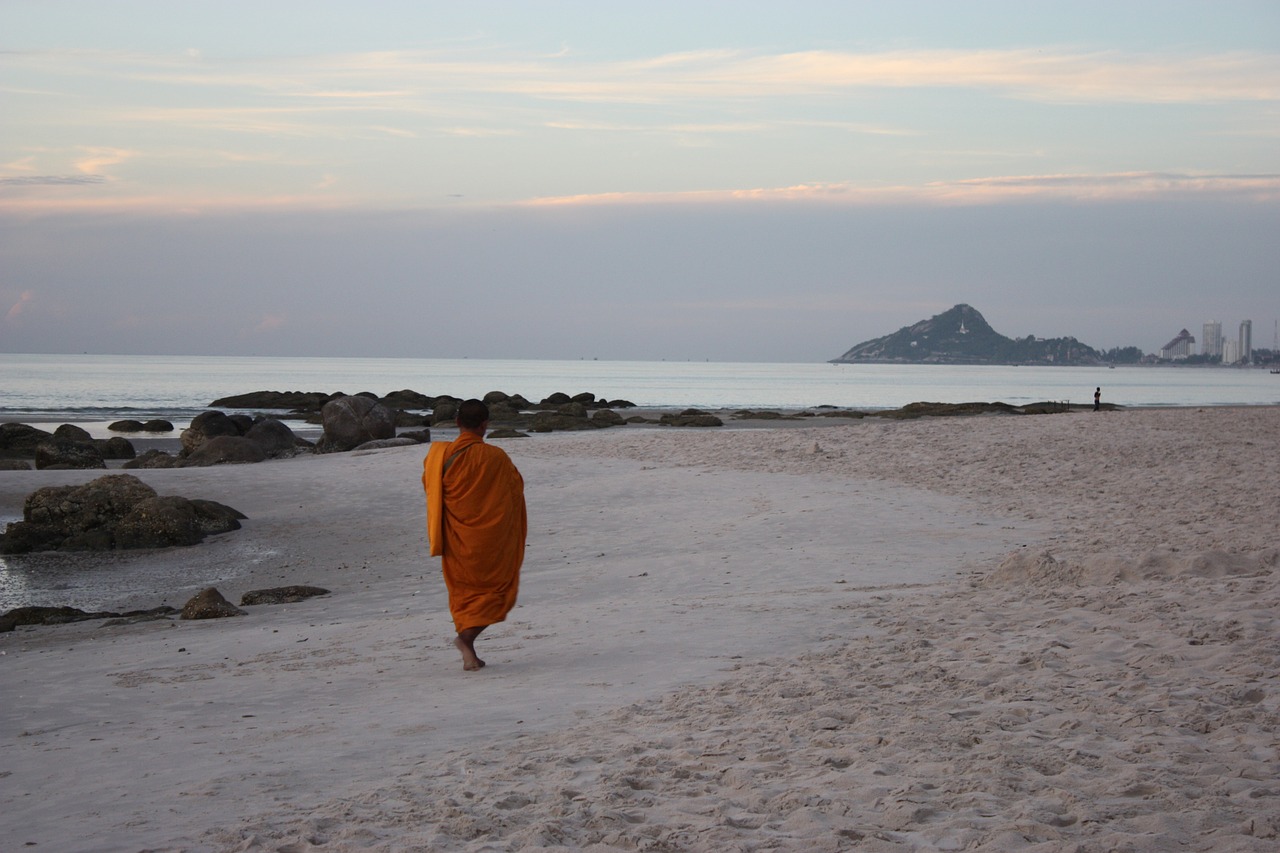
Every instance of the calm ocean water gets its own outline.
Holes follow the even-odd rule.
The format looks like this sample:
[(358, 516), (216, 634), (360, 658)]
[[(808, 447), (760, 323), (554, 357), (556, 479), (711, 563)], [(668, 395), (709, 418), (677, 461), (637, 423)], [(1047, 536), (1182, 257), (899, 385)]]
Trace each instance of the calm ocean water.
[(180, 426), (219, 397), (259, 390), (385, 393), (403, 389), (465, 398), (499, 390), (537, 400), (556, 392), (591, 392), (602, 398), (630, 400), (640, 406), (664, 408), (802, 408), (826, 405), (868, 410), (894, 408), (916, 401), (953, 402), (1000, 401), (1016, 405), (1048, 399), (1090, 403), (1094, 387), (1102, 386), (1104, 401), (1127, 406), (1195, 406), (1280, 404), (1280, 377), (1261, 369), (1204, 368), (943, 366), (512, 360), (120, 356), (0, 354), (0, 419), (33, 423), (76, 423), (94, 429), (121, 418), (168, 418)]
[[(1127, 406), (1207, 406), (1280, 404), (1280, 376), (1261, 370), (1198, 368), (1074, 368), (584, 361), (117, 356), (0, 354), (0, 422), (15, 421), (51, 428), (62, 423), (80, 424), (97, 437), (110, 436), (105, 425), (123, 418), (172, 420), (179, 430), (217, 398), (258, 390), (384, 393), (404, 389), (466, 398), (499, 390), (537, 400), (558, 391), (573, 394), (585, 392), (656, 408), (798, 409), (825, 405), (866, 410), (896, 408), (915, 401), (957, 402), (996, 401), (1017, 404), (1056, 399), (1089, 406), (1094, 388), (1101, 385), (1105, 401)], [(0, 612), (18, 606), (67, 604), (87, 609), (108, 607), (130, 595), (154, 595), (156, 603), (176, 586), (218, 583), (220, 578), (182, 578), (178, 584), (167, 561), (135, 563), (107, 558), (95, 567), (63, 565), (58, 559), (0, 560)], [(21, 516), (21, 506), (0, 507), (0, 526)]]

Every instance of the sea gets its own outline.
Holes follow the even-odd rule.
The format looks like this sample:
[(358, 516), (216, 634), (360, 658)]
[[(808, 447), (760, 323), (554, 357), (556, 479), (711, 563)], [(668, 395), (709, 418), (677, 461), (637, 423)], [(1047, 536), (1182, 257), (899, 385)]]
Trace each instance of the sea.
[(1280, 376), (1261, 368), (1181, 367), (1067, 367), (643, 361), (63, 355), (0, 353), (0, 420), (40, 425), (74, 423), (103, 438), (107, 425), (119, 419), (168, 419), (180, 429), (218, 398), (260, 390), (383, 394), (408, 388), (431, 396), (480, 397), (495, 389), (536, 401), (555, 393), (590, 393), (607, 400), (624, 399), (644, 408), (761, 409), (801, 409), (823, 406), (869, 410), (894, 409), (913, 402), (1002, 402), (1017, 405), (1048, 400), (1091, 405), (1094, 389), (1101, 387), (1103, 401), (1124, 406), (1216, 406), (1280, 404)]
[[(1077, 367), (698, 362), (682, 361), (528, 360), (0, 354), (0, 422), (20, 422), (51, 430), (66, 422), (86, 429), (95, 437), (110, 437), (109, 424), (120, 419), (169, 419), (179, 431), (216, 399), (260, 390), (383, 394), (408, 389), (431, 396), (480, 397), (495, 389), (536, 401), (559, 391), (571, 395), (588, 392), (607, 400), (625, 400), (645, 409), (794, 410), (830, 407), (869, 411), (898, 408), (912, 402), (1005, 402), (1016, 406), (1045, 400), (1091, 407), (1094, 388), (1101, 388), (1103, 401), (1129, 407), (1280, 406), (1280, 376), (1263, 369), (1207, 367)], [(104, 571), (84, 567), (84, 561), (10, 559), (0, 559), (0, 612), (24, 605), (69, 605), (93, 610), (132, 591), (167, 588), (172, 578), (130, 574), (131, 569), (113, 566)], [(21, 518), (21, 506), (0, 505), (0, 527)]]

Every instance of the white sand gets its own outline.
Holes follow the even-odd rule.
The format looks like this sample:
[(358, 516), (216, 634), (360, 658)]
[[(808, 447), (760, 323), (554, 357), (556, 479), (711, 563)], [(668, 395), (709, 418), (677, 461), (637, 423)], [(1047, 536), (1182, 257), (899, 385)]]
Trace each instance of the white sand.
[[(526, 477), (532, 527), (519, 608), (480, 639), (484, 672), (461, 672), (435, 561), (425, 558), (419, 448), (210, 469), (140, 472), (159, 491), (222, 500), (251, 516), (244, 529), (193, 548), (138, 557), (235, 568), (224, 594), (292, 582), (328, 586), (334, 595), (294, 605), (252, 608), (245, 618), (105, 627), (97, 622), (0, 634), (0, 848), (7, 850), (453, 850), (594, 849), (719, 850), (1280, 850), (1280, 593), (1280, 409), (1159, 410), (853, 424), (809, 429), (680, 431), (629, 428), (504, 442)], [(42, 483), (88, 481), (93, 472), (0, 472), (0, 513), (16, 514), (26, 493)]]

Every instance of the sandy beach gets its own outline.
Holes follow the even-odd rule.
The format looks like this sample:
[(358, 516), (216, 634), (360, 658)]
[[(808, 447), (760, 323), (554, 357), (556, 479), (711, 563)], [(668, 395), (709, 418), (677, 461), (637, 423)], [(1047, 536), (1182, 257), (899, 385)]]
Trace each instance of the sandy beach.
[[(67, 851), (937, 850), (1274, 851), (1280, 843), (1280, 408), (1258, 407), (839, 422), (765, 429), (679, 430), (629, 427), (501, 441), (525, 477), (531, 530), (518, 608), (480, 639), (485, 671), (461, 671), (437, 560), (426, 557), (420, 446), (308, 457), (251, 465), (133, 472), (162, 493), (211, 498), (246, 513), (244, 528), (190, 548), (138, 554), (131, 562), (225, 569), (225, 597), (280, 584), (322, 585), (331, 595), (226, 619), (21, 628), (0, 638), (0, 848)], [(102, 471), (0, 471), (0, 514), (19, 516), (24, 496), (41, 485), (87, 482)], [(110, 609), (180, 605), (189, 589), (168, 599), (102, 601)]]

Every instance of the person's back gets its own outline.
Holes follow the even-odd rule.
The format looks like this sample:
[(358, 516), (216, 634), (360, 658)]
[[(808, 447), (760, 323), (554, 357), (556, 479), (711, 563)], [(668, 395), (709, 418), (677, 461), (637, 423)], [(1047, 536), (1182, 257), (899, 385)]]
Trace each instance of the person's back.
[(424, 483), (428, 499), (428, 524), (433, 553), (442, 556), (442, 569), (449, 595), (449, 605), (458, 635), (455, 642), (463, 657), (465, 670), (478, 670), (486, 664), (475, 654), (474, 641), (488, 625), (504, 620), (516, 601), (527, 533), (527, 520), (522, 477), (504, 450), (482, 441), (488, 425), (488, 409), (480, 400), (468, 400), (458, 408), (459, 437), (451, 444), (434, 443), (424, 463)]

